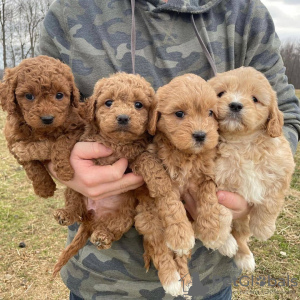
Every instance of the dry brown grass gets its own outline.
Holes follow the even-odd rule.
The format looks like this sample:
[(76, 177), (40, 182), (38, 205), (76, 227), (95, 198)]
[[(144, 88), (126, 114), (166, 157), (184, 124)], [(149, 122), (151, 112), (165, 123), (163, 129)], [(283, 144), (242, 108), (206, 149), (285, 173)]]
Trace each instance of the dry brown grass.
[[(68, 292), (66, 288), (59, 277), (52, 281), (52, 269), (56, 261), (57, 256), (64, 247), (67, 229), (56, 224), (52, 216), (53, 210), (63, 204), (62, 191), (62, 187), (60, 187), (55, 197), (47, 199), (41, 199), (34, 194), (30, 183), (23, 170), (16, 162), (6, 149), (6, 144), (3, 136), (1, 133), (0, 138), (0, 227), (1, 237), (0, 260), (0, 299), (36, 299), (68, 299)], [(4, 115), (1, 111), (0, 116), (0, 131), (2, 132), (4, 121)], [(24, 242), (26, 246), (24, 249), (19, 247), (20, 242)]]
[[(53, 209), (63, 205), (62, 190), (61, 186), (53, 199), (41, 199), (34, 195), (32, 188), (22, 169), (7, 151), (4, 137), (0, 134), (0, 227), (1, 237), (0, 260), (0, 300), (9, 299), (19, 300), (68, 299), (68, 291), (59, 277), (52, 281), (52, 269), (60, 252), (64, 248), (67, 229), (56, 224), (52, 216)], [(299, 287), (300, 283), (300, 245), (299, 241), (300, 221), (300, 180), (299, 175), (300, 152), (299, 149), (296, 156), (297, 166), (297, 171), (293, 181), (293, 189), (286, 202), (285, 207), (278, 220), (276, 233), (268, 242), (260, 242), (254, 239), (250, 244), (256, 258), (257, 266), (254, 276), (270, 276), (275, 279), (283, 278), (287, 279), (287, 275), (297, 278), (298, 287), (263, 287), (255, 285), (246, 287), (239, 284), (234, 288), (233, 299), (300, 299)], [(4, 121), (4, 114), (0, 111), (0, 131), (2, 132)], [(25, 242), (26, 248), (19, 248), (19, 242)]]

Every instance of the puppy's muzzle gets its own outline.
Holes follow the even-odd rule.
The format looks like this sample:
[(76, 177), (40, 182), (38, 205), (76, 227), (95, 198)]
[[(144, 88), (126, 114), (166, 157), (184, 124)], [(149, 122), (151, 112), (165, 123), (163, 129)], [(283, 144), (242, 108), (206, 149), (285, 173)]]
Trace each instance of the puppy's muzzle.
[(128, 115), (123, 114), (118, 116), (116, 117), (118, 118), (116, 118), (119, 125), (124, 126), (124, 125), (128, 125), (130, 118)]
[(202, 131), (197, 131), (192, 134), (194, 140), (198, 143), (204, 142), (206, 138), (206, 133)]
[(237, 102), (231, 102), (229, 105), (230, 110), (232, 111), (230, 112), (235, 112), (235, 113), (239, 112), (243, 109), (243, 105), (241, 103)]
[(43, 124), (47, 125), (52, 124), (54, 120), (54, 116), (44, 116), (40, 117), (40, 118)]

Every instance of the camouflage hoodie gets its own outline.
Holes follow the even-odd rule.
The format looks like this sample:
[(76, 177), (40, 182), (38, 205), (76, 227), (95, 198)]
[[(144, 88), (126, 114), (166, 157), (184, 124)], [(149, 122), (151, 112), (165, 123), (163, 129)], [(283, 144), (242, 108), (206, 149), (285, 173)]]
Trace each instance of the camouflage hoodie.
[[(280, 43), (274, 30), (274, 25), (268, 12), (259, 0), (136, 0), (135, 18), (136, 22), (136, 72), (143, 76), (157, 88), (167, 83), (174, 77), (188, 72), (197, 74), (208, 80), (212, 75), (211, 68), (199, 44), (190, 20), (190, 15), (194, 14), (195, 22), (204, 42), (214, 59), (218, 72), (222, 72), (242, 66), (251, 66), (265, 74), (278, 94), (278, 102), (280, 109), (284, 112), (285, 122), (284, 130), (294, 152), (296, 148), (300, 126), (300, 115), (298, 103), (293, 87), (288, 84), (279, 50)], [(51, 6), (41, 29), (39, 53), (61, 59), (72, 68), (78, 87), (85, 96), (91, 95), (95, 81), (117, 71), (132, 72), (131, 53), (131, 7), (130, 0), (56, 0)], [(73, 293), (85, 299), (172, 299), (170, 295), (165, 295), (157, 276), (156, 270), (152, 267), (147, 274), (143, 266), (143, 256), (142, 238), (133, 227), (122, 239), (114, 243), (111, 249), (99, 251), (89, 242), (62, 270), (61, 275), (64, 282)], [(191, 273), (198, 275), (203, 289), (199, 289), (199, 295), (192, 299), (202, 299), (204, 295), (208, 296), (217, 293), (231, 282), (239, 273), (231, 259), (222, 256), (216, 251), (208, 251), (199, 240), (194, 248), (190, 265)], [(68, 243), (74, 238), (78, 225), (69, 226)]]

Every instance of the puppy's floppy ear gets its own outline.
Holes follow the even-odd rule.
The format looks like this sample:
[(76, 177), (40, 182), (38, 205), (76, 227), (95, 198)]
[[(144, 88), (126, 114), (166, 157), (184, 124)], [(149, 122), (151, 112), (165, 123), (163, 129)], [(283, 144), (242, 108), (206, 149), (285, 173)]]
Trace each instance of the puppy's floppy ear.
[(76, 86), (74, 80), (71, 85), (71, 97), (70, 95), (71, 101), (71, 105), (75, 107), (76, 108), (80, 107), (79, 106), (80, 98), (80, 94), (79, 90)]
[(8, 114), (12, 114), (16, 112), (17, 106), (15, 91), (17, 86), (18, 80), (18, 67), (13, 67), (15, 68), (6, 68), (5, 71), (3, 81), (4, 79), (2, 86), (1, 84), (1, 89), (0, 93), (1, 97), (1, 103), (3, 110), (8, 112)]
[(88, 123), (92, 122), (95, 116), (96, 104), (96, 98), (92, 95), (91, 97), (87, 98), (85, 102), (79, 105), (79, 112), (82, 118), (88, 122)]
[(212, 108), (211, 110), (213, 111), (213, 116), (214, 114), (215, 119), (218, 119), (218, 104), (216, 103)]
[(154, 95), (149, 112), (148, 129), (147, 129), (149, 134), (153, 136), (155, 135), (157, 123), (159, 119), (160, 115), (159, 110), (158, 112), (157, 99), (155, 95)]
[(281, 135), (282, 133), (282, 129), (284, 121), (282, 112), (278, 109), (278, 106), (276, 97), (276, 93), (273, 91), (272, 90), (271, 97), (272, 97), (271, 101), (270, 112), (267, 125), (267, 134), (272, 137), (277, 137)]
[(60, 62), (65, 73), (68, 79), (69, 83), (70, 93), (70, 97), (71, 105), (76, 108), (80, 107), (79, 106), (80, 98), (80, 92), (75, 83), (75, 80), (71, 69), (69, 66), (62, 62)]
[(0, 82), (0, 102), (1, 106), (4, 111), (6, 110), (6, 96), (7, 92), (6, 91), (6, 87), (4, 83)]

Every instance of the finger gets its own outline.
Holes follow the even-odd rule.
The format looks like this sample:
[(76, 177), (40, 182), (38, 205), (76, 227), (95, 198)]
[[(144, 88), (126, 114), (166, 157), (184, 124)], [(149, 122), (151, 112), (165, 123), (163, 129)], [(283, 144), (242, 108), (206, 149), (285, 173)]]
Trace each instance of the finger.
[(138, 188), (144, 184), (144, 182), (140, 183), (135, 185), (129, 186), (125, 188), (119, 190), (115, 190), (111, 192), (105, 193), (107, 194), (102, 194), (98, 199), (100, 200), (104, 198), (117, 195), (127, 192), (131, 190), (134, 190)]
[(232, 213), (233, 219), (237, 219), (242, 218), (249, 214), (251, 210), (252, 206), (241, 196), (239, 194), (227, 192), (228, 191), (219, 191), (217, 194), (219, 201), (219, 203), (230, 209)]
[(241, 196), (238, 194), (230, 192), (224, 191), (218, 191), (217, 194), (218, 199), (219, 203), (230, 209), (234, 211), (239, 211), (244, 210), (244, 209), (247, 205), (247, 203), (245, 199)]
[[(87, 170), (85, 170), (85, 174), (81, 174), (81, 179), (83, 184), (89, 187), (91, 187), (99, 185), (99, 183), (103, 184), (115, 181), (122, 179), (127, 168), (128, 164), (128, 163), (127, 159), (123, 158), (121, 158), (113, 164), (111, 165), (97, 166), (99, 165), (87, 165)], [(84, 161), (81, 161), (78, 166), (79, 171), (81, 167), (81, 164), (84, 164)]]
[(90, 195), (88, 195), (88, 197), (94, 200), (98, 200), (111, 196), (126, 192), (130, 190), (133, 190), (143, 185), (144, 181), (142, 177), (134, 174), (133, 173), (129, 173), (129, 174), (124, 175), (122, 179), (118, 181), (107, 183), (100, 186), (89, 191)]
[[(99, 166), (94, 164), (91, 160), (79, 160), (76, 165), (77, 178), (81, 183), (83, 185), (90, 188), (97, 186), (101, 183), (106, 183), (119, 180), (123, 177), (128, 165), (128, 161), (124, 158), (122, 158), (116, 162), (112, 165)], [(51, 174), (58, 180), (65, 185), (67, 182), (58, 179), (54, 170), (52, 163), (48, 163), (48, 168)]]
[(193, 219), (194, 220), (196, 220), (197, 216), (197, 212), (196, 203), (195, 201), (189, 192), (188, 192), (183, 195), (184, 204), (185, 208), (189, 213)]
[(52, 162), (50, 161), (46, 164), (45, 165), (45, 166), (53, 177), (57, 180), (58, 180), (56, 173), (54, 170), (54, 167)]
[(71, 155), (72, 159), (78, 159), (80, 160), (85, 159), (89, 160), (95, 158), (104, 157), (108, 156), (112, 154), (112, 150), (99, 143), (95, 142), (80, 142), (76, 143), (72, 151)]

